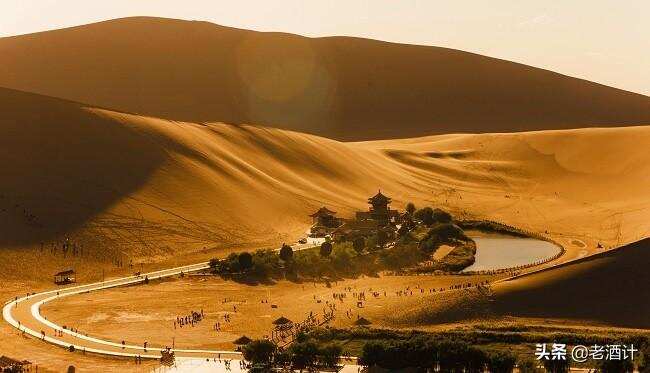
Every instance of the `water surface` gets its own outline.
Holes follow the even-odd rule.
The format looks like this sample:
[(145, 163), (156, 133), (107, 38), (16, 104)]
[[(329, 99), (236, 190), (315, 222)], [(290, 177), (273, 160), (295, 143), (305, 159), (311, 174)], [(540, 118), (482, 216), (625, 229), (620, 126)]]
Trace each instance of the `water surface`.
[(554, 256), (560, 251), (559, 247), (549, 242), (531, 238), (523, 238), (492, 234), (481, 234), (477, 236), (468, 231), (468, 235), (476, 242), (477, 250), (474, 264), (463, 271), (493, 270), (523, 265), (528, 264)]

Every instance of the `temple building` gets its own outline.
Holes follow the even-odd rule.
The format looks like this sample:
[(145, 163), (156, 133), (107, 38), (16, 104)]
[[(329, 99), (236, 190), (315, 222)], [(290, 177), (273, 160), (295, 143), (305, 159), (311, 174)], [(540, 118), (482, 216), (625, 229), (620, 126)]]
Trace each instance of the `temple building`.
[(386, 226), (392, 223), (396, 223), (396, 222), (400, 215), (398, 210), (391, 210), (388, 205), (392, 202), (391, 198), (384, 195), (380, 191), (375, 195), (367, 200), (371, 206), (368, 211), (360, 212), (356, 212), (356, 220), (361, 221), (365, 221), (369, 220), (377, 222), (377, 226)]
[(310, 231), (311, 237), (323, 237), (329, 235), (336, 241), (341, 241), (350, 240), (357, 236), (369, 237), (375, 235), (378, 231), (382, 231), (386, 233), (388, 237), (394, 237), (396, 229), (396, 225), (400, 217), (399, 211), (390, 209), (391, 199), (380, 192), (368, 199), (369, 209), (365, 211), (356, 212), (355, 219), (343, 219), (335, 216), (336, 212), (330, 210), (325, 207), (322, 207), (314, 213), (310, 215), (313, 224)]
[(350, 240), (357, 236), (368, 237), (373, 236), (380, 230), (385, 232), (388, 237), (394, 237), (395, 233), (395, 225), (400, 215), (398, 210), (391, 210), (389, 207), (392, 199), (384, 195), (380, 191), (372, 197), (368, 198), (369, 210), (365, 211), (356, 212), (355, 219), (347, 221), (332, 232), (332, 238), (336, 241), (341, 241)]
[(336, 228), (343, 224), (343, 219), (335, 216), (336, 212), (330, 210), (325, 207), (322, 207), (314, 213), (309, 215), (312, 219), (311, 235), (315, 237), (321, 237), (326, 235), (332, 232)]

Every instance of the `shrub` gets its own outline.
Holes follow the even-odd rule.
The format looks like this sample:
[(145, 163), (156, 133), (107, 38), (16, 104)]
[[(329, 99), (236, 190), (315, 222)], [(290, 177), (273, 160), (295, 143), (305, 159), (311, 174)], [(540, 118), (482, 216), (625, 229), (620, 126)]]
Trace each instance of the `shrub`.
[(455, 225), (448, 223), (438, 224), (431, 228), (420, 244), (421, 249), (425, 252), (430, 254), (436, 250), (441, 244), (450, 244), (456, 241), (461, 241), (466, 242), (470, 240), (464, 233), (462, 229)]
[(271, 341), (264, 339), (252, 341), (243, 347), (242, 353), (245, 360), (249, 361), (254, 364), (261, 364), (268, 365), (270, 364), (275, 353), (277, 348), (275, 344)]
[(425, 256), (415, 243), (409, 244), (399, 244), (388, 250), (382, 251), (380, 255), (380, 261), (387, 269), (395, 270), (407, 267), (412, 266), (423, 260)]
[(520, 373), (540, 373), (544, 371), (536, 366), (538, 365), (537, 361), (531, 358), (525, 358), (525, 359), (518, 361), (518, 368)]
[(290, 261), (293, 257), (293, 251), (292, 247), (286, 244), (283, 244), (281, 248), (279, 253), (280, 259), (281, 259), (285, 262), (286, 262)]
[(412, 216), (416, 210), (416, 209), (415, 205), (411, 202), (410, 202), (406, 204), (405, 210), (408, 214)]
[(432, 211), (432, 218), (435, 223), (451, 223), (452, 221), (452, 216), (447, 212), (438, 208), (437, 208)]
[(650, 372), (650, 344), (646, 344), (640, 349), (641, 355), (641, 362), (640, 362), (638, 367), (640, 372), (645, 373)]
[(259, 278), (263, 278), (278, 277), (280, 274), (280, 258), (274, 251), (266, 249), (268, 250), (260, 250), (256, 251), (252, 257), (252, 265), (250, 271), (251, 273)]
[(323, 242), (320, 247), (320, 255), (323, 257), (329, 257), (332, 252), (333, 248), (332, 244), (329, 242)]
[(369, 341), (364, 345), (362, 349), (362, 353), (358, 360), (359, 364), (367, 367), (376, 366), (374, 365), (384, 366), (387, 356), (388, 344), (383, 341)]
[(238, 255), (238, 261), (240, 268), (242, 271), (246, 271), (250, 269), (253, 265), (253, 258), (251, 254), (247, 252), (243, 252)]
[(337, 367), (340, 357), (342, 353), (342, 348), (340, 345), (331, 343), (324, 346), (320, 348), (319, 355), (319, 360), (321, 364), (326, 367)]
[(413, 216), (416, 220), (428, 226), (432, 225), (434, 223), (433, 216), (433, 211), (434, 210), (429, 207), (425, 207), (416, 211), (415, 212)]
[(304, 342), (294, 342), (289, 348), (289, 352), (291, 356), (291, 361), (294, 368), (301, 369), (309, 368), (314, 366), (316, 362), (319, 351), (318, 347), (315, 342), (309, 341)]
[(365, 240), (362, 236), (355, 238), (353, 241), (353, 249), (359, 254), (361, 254), (363, 251), (365, 247)]
[(487, 354), (487, 364), (488, 370), (492, 373), (511, 373), (515, 366), (516, 361), (516, 357), (512, 354), (508, 352), (498, 351)]

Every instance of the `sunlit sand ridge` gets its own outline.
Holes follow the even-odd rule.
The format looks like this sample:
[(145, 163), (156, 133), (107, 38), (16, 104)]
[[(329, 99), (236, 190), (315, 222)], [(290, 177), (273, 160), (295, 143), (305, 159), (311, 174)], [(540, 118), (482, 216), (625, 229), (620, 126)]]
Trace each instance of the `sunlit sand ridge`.
[(300, 131), (342, 140), (388, 139), (461, 132), (500, 132), (604, 126), (638, 125), (650, 121), (650, 99), (644, 96), (516, 63), (440, 47), (407, 45), (350, 37), (309, 38), (283, 33), (264, 33), (225, 27), (209, 23), (147, 17), (132, 17), (71, 28), (0, 39), (0, 86), (74, 100), (94, 105), (159, 117), (197, 122), (216, 121), (239, 124), (250, 123)]

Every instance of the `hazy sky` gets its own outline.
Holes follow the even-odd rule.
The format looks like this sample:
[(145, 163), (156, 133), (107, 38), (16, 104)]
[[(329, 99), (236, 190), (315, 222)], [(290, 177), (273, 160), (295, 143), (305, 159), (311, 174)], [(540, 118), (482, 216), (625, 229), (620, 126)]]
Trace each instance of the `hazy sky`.
[(16, 35), (89, 23), (114, 18), (141, 15), (186, 19), (204, 20), (223, 25), (263, 31), (282, 31), (311, 36), (350, 35), (399, 42), (450, 47), (536, 66), (636, 92), (650, 95), (650, 0), (606, 1), (593, 0), (537, 1), (530, 0), (422, 1), (390, 0), (356, 1), (308, 1), (276, 0), (272, 1), (164, 0), (121, 0), (101, 1), (75, 0), (0, 0), (0, 36)]

